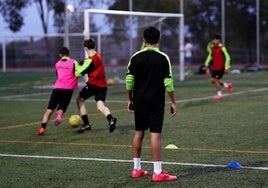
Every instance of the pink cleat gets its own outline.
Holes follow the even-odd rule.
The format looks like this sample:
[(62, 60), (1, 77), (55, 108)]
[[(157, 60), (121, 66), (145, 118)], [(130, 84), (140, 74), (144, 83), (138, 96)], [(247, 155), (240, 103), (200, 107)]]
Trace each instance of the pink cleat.
[(212, 98), (215, 100), (219, 100), (223, 99), (223, 96), (218, 95)]
[(132, 172), (132, 176), (131, 174), (132, 178), (137, 178), (141, 177), (146, 176), (148, 175), (148, 171), (146, 171), (142, 169), (138, 170), (134, 169)]
[(163, 181), (173, 181), (177, 180), (177, 176), (175, 176), (171, 175), (164, 171), (163, 171), (159, 174), (155, 174), (155, 172), (152, 176), (152, 181), (158, 182)]
[(45, 128), (41, 127), (39, 130), (38, 135), (44, 135), (45, 131)]
[(233, 92), (233, 88), (232, 83), (228, 83), (227, 89), (229, 93), (232, 93)]
[(57, 127), (62, 121), (63, 111), (62, 110), (58, 110), (57, 113), (56, 119), (55, 119), (54, 123)]

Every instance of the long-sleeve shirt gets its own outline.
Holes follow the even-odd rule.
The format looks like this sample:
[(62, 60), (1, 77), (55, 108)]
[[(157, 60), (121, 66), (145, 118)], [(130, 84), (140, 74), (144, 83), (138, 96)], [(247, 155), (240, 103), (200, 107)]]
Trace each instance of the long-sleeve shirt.
[(97, 87), (108, 87), (106, 78), (104, 64), (102, 58), (100, 54), (94, 50), (89, 56), (88, 58), (84, 59), (82, 64), (76, 72), (76, 75), (79, 76), (86, 74), (88, 75), (88, 77), (87, 84)]
[(226, 47), (221, 44), (220, 44), (217, 46), (211, 44), (210, 48), (208, 48), (209, 53), (205, 62), (205, 65), (206, 67), (212, 64), (212, 69), (215, 71), (222, 70), (226, 70), (230, 69), (230, 63), (231, 59), (229, 54), (227, 51)]
[(142, 50), (137, 52), (132, 56), (130, 61), (128, 67), (126, 78), (126, 89), (129, 91), (133, 90), (133, 104), (135, 112), (146, 113), (164, 113), (165, 97), (165, 91), (169, 92), (174, 91), (172, 72), (171, 64), (168, 56), (157, 48), (150, 48), (146, 47)]

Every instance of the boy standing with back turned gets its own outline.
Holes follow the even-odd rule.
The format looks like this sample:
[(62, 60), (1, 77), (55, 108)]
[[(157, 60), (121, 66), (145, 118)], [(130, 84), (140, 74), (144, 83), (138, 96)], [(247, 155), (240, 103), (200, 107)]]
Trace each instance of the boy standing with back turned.
[(161, 134), (163, 125), (165, 100), (165, 92), (167, 92), (171, 101), (170, 107), (171, 111), (171, 117), (176, 114), (176, 106), (171, 66), (169, 58), (167, 55), (159, 50), (158, 46), (160, 39), (160, 31), (154, 27), (150, 27), (144, 30), (143, 36), (145, 45), (143, 49), (135, 53), (131, 58), (128, 67), (126, 78), (126, 88), (128, 96), (128, 112), (134, 112), (135, 120), (135, 134), (133, 140), (133, 156), (134, 168), (132, 172), (132, 178), (138, 178), (149, 175), (147, 174), (149, 173), (141, 168), (141, 156), (142, 144), (145, 132), (148, 128), (150, 131), (151, 149), (154, 171), (152, 177), (152, 181), (170, 181), (177, 180), (177, 176), (173, 176), (162, 170), (162, 159)]

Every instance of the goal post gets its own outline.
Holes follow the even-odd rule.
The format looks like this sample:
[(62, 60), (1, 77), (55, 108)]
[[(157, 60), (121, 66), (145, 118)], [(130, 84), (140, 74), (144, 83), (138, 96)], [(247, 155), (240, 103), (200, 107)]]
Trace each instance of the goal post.
[(92, 32), (90, 27), (90, 23), (91, 19), (90, 18), (91, 14), (97, 14), (114, 15), (125, 16), (152, 17), (160, 17), (163, 21), (163, 18), (170, 18), (179, 19), (179, 26), (178, 24), (179, 32), (179, 39), (177, 42), (179, 43), (179, 47), (178, 51), (179, 55), (179, 68), (180, 72), (179, 73), (180, 81), (184, 81), (185, 77), (184, 70), (184, 15), (179, 13), (168, 13), (150, 12), (146, 12), (126, 11), (112, 10), (92, 9), (85, 9), (84, 12), (84, 32), (83, 32), (85, 39), (91, 38), (90, 37), (90, 33)]

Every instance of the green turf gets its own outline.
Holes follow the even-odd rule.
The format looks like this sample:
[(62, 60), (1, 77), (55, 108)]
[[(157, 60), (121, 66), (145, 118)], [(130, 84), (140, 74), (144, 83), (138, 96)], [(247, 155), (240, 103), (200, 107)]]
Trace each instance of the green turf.
[[(94, 158), (118, 160), (132, 160), (132, 152), (131, 143), (134, 132), (133, 127), (133, 114), (126, 112), (126, 94), (123, 84), (116, 84), (108, 88), (107, 105), (118, 119), (118, 127), (114, 133), (109, 133), (106, 120), (97, 111), (93, 99), (87, 102), (89, 116), (93, 126), (92, 131), (84, 134), (76, 134), (76, 129), (68, 126), (68, 117), (73, 114), (79, 114), (74, 101), (79, 91), (75, 92), (71, 103), (61, 126), (56, 127), (50, 121), (45, 136), (36, 135), (51, 92), (50, 88), (42, 89), (36, 86), (52, 85), (56, 75), (52, 72), (15, 72), (11, 73), (0, 73), (0, 154), (35, 156), (40, 156), (40, 158), (24, 158), (0, 156), (0, 187), (112, 187), (116, 188), (125, 187), (214, 187), (224, 187), (261, 188), (268, 187), (268, 170), (238, 169), (164, 164), (163, 168), (171, 173), (179, 176), (179, 180), (174, 182), (153, 183), (150, 176), (138, 179), (133, 179), (129, 176), (133, 166), (132, 162), (116, 162), (68, 159), (64, 157), (76, 158)], [(234, 86), (234, 95), (228, 95), (221, 101), (215, 102), (211, 98), (215, 93), (214, 87), (210, 84), (208, 75), (188, 75), (183, 83), (179, 81), (178, 70), (174, 69), (178, 114), (173, 119), (168, 116), (169, 109), (167, 104), (162, 140), (164, 162), (224, 165), (237, 160), (242, 166), (261, 167), (268, 168), (268, 115), (268, 91), (267, 72), (245, 73), (238, 75), (225, 75), (224, 78), (233, 82)], [(145, 136), (142, 160), (151, 161), (149, 145), (149, 134)], [(125, 70), (107, 70), (107, 78), (118, 76), (123, 80)], [(141, 165), (151, 173), (152, 169), (152, 164), (145, 163)], [(163, 148), (170, 143), (175, 145), (179, 148), (172, 150)], [(45, 159), (44, 156), (63, 157), (59, 159)]]

